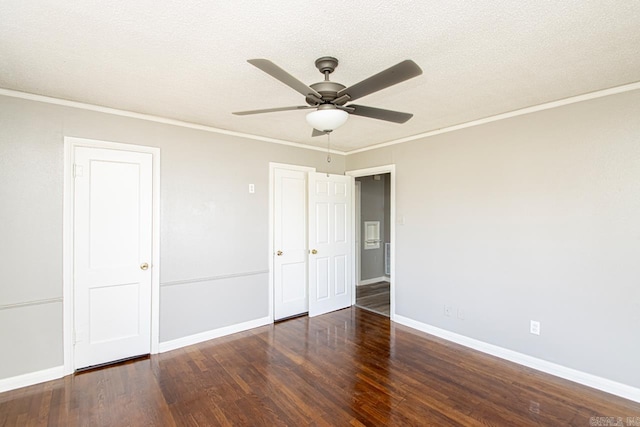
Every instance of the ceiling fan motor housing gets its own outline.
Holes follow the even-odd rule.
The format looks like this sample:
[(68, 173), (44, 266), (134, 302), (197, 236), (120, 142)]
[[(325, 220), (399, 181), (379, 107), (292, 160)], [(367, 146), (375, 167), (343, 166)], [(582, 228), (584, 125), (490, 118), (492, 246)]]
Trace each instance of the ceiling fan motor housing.
[[(339, 83), (328, 81), (323, 81), (317, 83), (311, 84), (310, 87), (318, 92), (322, 95), (322, 99), (323, 103), (330, 102), (337, 98), (337, 93), (341, 90), (345, 88), (345, 86)], [(306, 102), (310, 105), (316, 105), (318, 104), (317, 100), (312, 99), (314, 98), (307, 97)]]
[(329, 81), (327, 76), (334, 71), (338, 64), (338, 60), (334, 57), (326, 56), (317, 59), (314, 64), (320, 72), (325, 75), (325, 80), (317, 83), (311, 84), (310, 87), (322, 95), (321, 100), (317, 99), (313, 96), (307, 96), (305, 100), (310, 105), (314, 106), (320, 104), (325, 104), (330, 102), (337, 98), (337, 93), (341, 90), (345, 88), (345, 86), (338, 83)]
[(315, 65), (322, 74), (328, 73), (332, 73), (338, 65), (338, 61), (335, 57), (326, 56), (319, 58), (315, 61)]

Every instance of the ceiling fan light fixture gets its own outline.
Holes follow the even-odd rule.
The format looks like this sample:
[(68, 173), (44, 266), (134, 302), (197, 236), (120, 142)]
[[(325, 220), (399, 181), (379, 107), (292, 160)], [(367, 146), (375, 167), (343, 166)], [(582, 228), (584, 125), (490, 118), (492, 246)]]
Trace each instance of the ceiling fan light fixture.
[(306, 119), (309, 125), (318, 130), (321, 131), (331, 132), (344, 124), (347, 120), (349, 115), (346, 111), (337, 109), (332, 105), (320, 105), (318, 109), (307, 114)]

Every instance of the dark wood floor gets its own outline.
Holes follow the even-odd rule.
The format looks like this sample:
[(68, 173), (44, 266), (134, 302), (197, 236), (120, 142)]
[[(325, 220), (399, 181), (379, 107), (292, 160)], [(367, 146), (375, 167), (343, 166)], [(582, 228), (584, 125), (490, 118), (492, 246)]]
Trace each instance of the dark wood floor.
[(635, 403), (476, 352), (390, 322), (388, 318), (356, 308), (351, 308), (313, 318), (303, 317), (225, 337), (153, 357), (0, 394), (0, 426), (140, 426), (287, 425), (358, 426), (407, 425), (590, 426), (590, 417), (640, 417), (640, 403)]
[(387, 316), (390, 316), (390, 283), (385, 281), (375, 283), (366, 285), (360, 285), (356, 287), (356, 306)]

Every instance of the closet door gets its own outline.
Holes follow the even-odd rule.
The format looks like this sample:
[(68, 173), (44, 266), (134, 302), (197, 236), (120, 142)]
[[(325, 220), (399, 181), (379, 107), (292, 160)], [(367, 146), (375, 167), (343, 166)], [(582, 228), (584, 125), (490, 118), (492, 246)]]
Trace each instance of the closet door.
[(150, 353), (151, 345), (151, 283), (152, 229), (152, 155), (148, 153), (81, 147), (75, 149), (74, 180), (74, 360), (76, 369)]
[(287, 169), (274, 169), (274, 249), (273, 253), (274, 261), (274, 319), (278, 320), (308, 312), (308, 304), (307, 261), (308, 257), (307, 234), (307, 171)]

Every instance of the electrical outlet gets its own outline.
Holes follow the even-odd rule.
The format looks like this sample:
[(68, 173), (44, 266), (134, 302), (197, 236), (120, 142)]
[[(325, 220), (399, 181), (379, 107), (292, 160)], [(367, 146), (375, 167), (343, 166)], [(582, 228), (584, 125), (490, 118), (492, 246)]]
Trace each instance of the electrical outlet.
[(452, 306), (449, 305), (445, 305), (444, 308), (444, 315), (448, 317), (451, 317), (453, 310)]
[(538, 321), (531, 320), (530, 323), (530, 333), (536, 335), (540, 335), (540, 331), (541, 327), (540, 326), (540, 322)]
[(457, 318), (461, 320), (464, 320), (465, 316), (465, 314), (463, 310), (462, 309), (458, 309), (457, 312)]
[(254, 192), (255, 194), (255, 185), (253, 184), (249, 184), (249, 193), (253, 194)]

